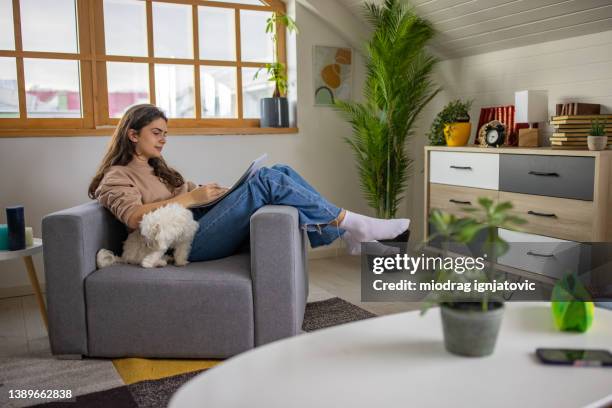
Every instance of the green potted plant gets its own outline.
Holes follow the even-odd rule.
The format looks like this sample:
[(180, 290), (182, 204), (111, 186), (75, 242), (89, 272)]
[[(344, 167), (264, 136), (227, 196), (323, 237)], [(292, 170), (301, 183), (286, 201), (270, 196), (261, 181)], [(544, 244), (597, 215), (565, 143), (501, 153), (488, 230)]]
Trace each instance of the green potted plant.
[(458, 99), (450, 102), (439, 112), (432, 123), (429, 133), (427, 135), (431, 145), (437, 146), (438, 145), (462, 146), (467, 144), (471, 132), (471, 128), (469, 112), (473, 102), (472, 100), (464, 101)]
[(587, 143), (589, 150), (596, 151), (603, 150), (607, 148), (608, 138), (605, 131), (606, 121), (601, 122), (597, 119), (591, 121), (591, 129), (587, 138)]
[(268, 81), (273, 82), (275, 86), (272, 97), (264, 98), (260, 99), (260, 127), (289, 127), (289, 116), (288, 101), (286, 97), (287, 89), (287, 83), (286, 68), (284, 64), (279, 62), (277, 41), (278, 37), (277, 31), (280, 26), (286, 28), (288, 32), (298, 32), (298, 28), (295, 22), (292, 18), (285, 14), (275, 11), (266, 21), (266, 33), (270, 34), (273, 44), (273, 62), (267, 64), (256, 72), (255, 79), (263, 69), (268, 74)]
[(364, 5), (364, 15), (373, 27), (373, 33), (365, 48), (366, 78), (363, 92), (364, 103), (336, 100), (335, 108), (352, 125), (353, 135), (345, 139), (354, 151), (363, 192), (369, 204), (380, 218), (394, 218), (413, 162), (406, 149), (407, 140), (415, 134), (414, 124), (421, 111), (439, 91), (430, 78), (436, 60), (427, 54), (425, 46), (434, 35), (434, 30), (429, 22), (419, 17), (399, 0), (386, 0), (381, 6), (369, 2)]
[[(457, 291), (433, 291), (425, 300), (422, 314), (435, 303), (440, 306), (445, 346), (450, 353), (466, 356), (485, 356), (493, 353), (504, 310), (503, 297), (498, 294), (492, 295), (486, 292), (456, 290)], [(494, 203), (490, 198), (478, 198), (479, 209), (465, 209), (474, 212), (475, 217), (458, 218), (451, 214), (435, 210), (431, 214), (430, 221), (436, 232), (430, 239), (441, 237), (443, 241), (443, 257), (449, 256), (448, 245), (453, 242), (466, 244), (472, 242), (481, 231), (485, 232), (486, 237), (483, 248), (483, 253), (489, 261), (494, 260), (508, 251), (508, 243), (497, 235), (497, 228), (515, 229), (526, 221), (507, 213), (513, 206), (508, 202)], [(468, 284), (491, 282), (498, 277), (494, 262), (489, 262), (481, 269), (474, 268), (460, 272), (442, 268), (437, 271), (436, 282), (450, 282)]]

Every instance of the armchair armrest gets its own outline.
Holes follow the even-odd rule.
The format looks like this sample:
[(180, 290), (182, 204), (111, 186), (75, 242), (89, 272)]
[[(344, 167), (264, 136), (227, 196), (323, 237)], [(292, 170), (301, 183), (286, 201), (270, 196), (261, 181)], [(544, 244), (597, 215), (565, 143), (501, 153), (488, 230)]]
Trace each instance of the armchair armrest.
[(308, 279), (306, 265), (306, 242), (303, 231), (300, 227), (297, 209), (289, 206), (264, 206), (252, 215), (250, 222), (251, 267), (254, 304), (255, 330), (255, 344), (260, 345), (300, 333), (303, 320), (308, 290)]
[(96, 201), (44, 216), (42, 223), (42, 230), (44, 263), (49, 324), (49, 335), (52, 353), (65, 355), (88, 354), (86, 314), (84, 283), (87, 276), (96, 270), (96, 253), (101, 248), (107, 248), (117, 252), (126, 236), (126, 228)]

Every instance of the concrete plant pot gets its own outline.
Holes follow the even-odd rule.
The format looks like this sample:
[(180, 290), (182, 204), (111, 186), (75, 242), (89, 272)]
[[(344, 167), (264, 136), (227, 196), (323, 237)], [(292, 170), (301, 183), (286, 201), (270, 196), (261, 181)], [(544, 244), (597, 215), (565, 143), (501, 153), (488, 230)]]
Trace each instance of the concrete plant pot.
[(261, 116), (260, 123), (260, 127), (273, 127), (277, 128), (282, 127), (289, 127), (289, 118), (288, 101), (286, 97), (273, 97), (269, 98), (262, 98), (260, 101), (260, 110)]
[(606, 135), (602, 136), (595, 136), (589, 135), (587, 138), (587, 143), (589, 150), (593, 151), (597, 151), (604, 150), (607, 148), (608, 138)]
[(481, 311), (481, 303), (472, 303), (462, 302), (453, 304), (451, 308), (447, 303), (440, 306), (445, 345), (447, 351), (461, 356), (480, 357), (489, 355), (493, 353), (502, 319), (504, 310), (503, 302), (490, 302), (488, 311)]

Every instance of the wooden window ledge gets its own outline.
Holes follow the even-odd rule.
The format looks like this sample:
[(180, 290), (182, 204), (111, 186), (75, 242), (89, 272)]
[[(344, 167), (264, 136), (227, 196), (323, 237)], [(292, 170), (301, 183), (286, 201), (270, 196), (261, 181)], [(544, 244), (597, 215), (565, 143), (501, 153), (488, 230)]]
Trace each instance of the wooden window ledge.
[[(34, 137), (89, 136), (112, 136), (115, 126), (93, 129), (43, 129), (39, 130), (35, 129), (0, 129), (0, 138)], [(299, 129), (294, 127), (290, 128), (262, 128), (258, 127), (244, 128), (225, 128), (204, 127), (200, 128), (169, 128), (168, 132), (169, 136), (176, 135), (250, 135), (273, 134), (289, 134), (298, 133)]]

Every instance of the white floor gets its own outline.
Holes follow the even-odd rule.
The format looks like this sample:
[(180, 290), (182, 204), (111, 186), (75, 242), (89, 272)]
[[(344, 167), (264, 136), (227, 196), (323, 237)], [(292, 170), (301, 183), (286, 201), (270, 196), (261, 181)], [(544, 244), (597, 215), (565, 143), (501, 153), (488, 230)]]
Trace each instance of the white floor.
[(317, 300), (318, 292), (322, 292), (328, 294), (327, 298), (335, 296), (343, 299), (377, 315), (383, 315), (396, 313), (418, 309), (421, 303), (407, 302), (361, 302), (361, 272), (360, 257), (344, 255), (338, 257), (310, 260), (308, 265), (310, 286), (309, 301), (313, 301)]
[[(360, 301), (360, 258), (356, 256), (340, 256), (340, 257), (309, 260), (309, 274), (310, 286), (309, 301), (315, 301), (335, 297), (339, 297), (378, 315), (389, 314), (418, 308), (418, 304), (412, 303), (399, 303), (371, 302), (365, 303)], [(39, 312), (35, 297), (33, 295), (19, 297), (0, 299), (0, 357), (12, 357), (30, 355), (38, 355), (49, 350), (47, 334)]]
[(0, 299), (0, 357), (7, 357), (37, 354), (49, 349), (47, 333), (43, 323), (35, 297), (32, 295), (19, 297)]

